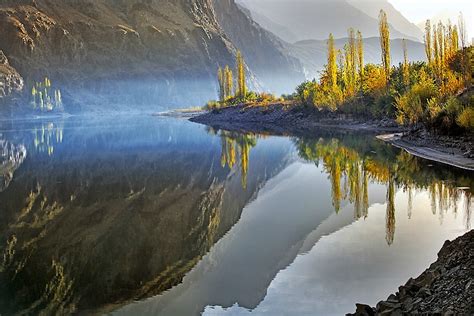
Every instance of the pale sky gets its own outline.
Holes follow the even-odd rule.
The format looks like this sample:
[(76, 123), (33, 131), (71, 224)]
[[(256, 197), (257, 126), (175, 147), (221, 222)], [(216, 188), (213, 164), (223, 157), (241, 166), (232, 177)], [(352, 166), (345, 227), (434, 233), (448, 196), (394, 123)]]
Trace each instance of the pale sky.
[[(407, 18), (412, 22), (416, 24), (427, 19), (430, 19), (439, 15), (446, 15), (450, 17), (456, 17), (462, 11), (467, 27), (469, 39), (474, 38), (474, 26), (473, 22), (474, 14), (474, 0), (389, 0), (389, 2)], [(453, 23), (458, 21), (456, 19)]]

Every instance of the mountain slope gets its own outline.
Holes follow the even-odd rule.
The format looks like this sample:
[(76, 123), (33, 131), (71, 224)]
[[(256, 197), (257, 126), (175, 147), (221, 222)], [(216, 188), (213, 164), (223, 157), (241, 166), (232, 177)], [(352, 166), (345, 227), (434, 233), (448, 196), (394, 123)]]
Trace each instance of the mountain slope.
[[(254, 19), (265, 28), (291, 43), (303, 40), (307, 40), (314, 39), (319, 40), (326, 39), (331, 32), (337, 38), (341, 38), (347, 36), (347, 29), (352, 27), (361, 31), (365, 37), (372, 37), (378, 35), (378, 20), (352, 5), (346, 0), (245, 0), (239, 0), (238, 3), (250, 10)], [(400, 32), (392, 26), (391, 31), (392, 38), (407, 38), (410, 36)], [(274, 28), (275, 23), (289, 29), (291, 33), (296, 35), (296, 37), (288, 37), (288, 32), (282, 32), (280, 28)], [(261, 19), (262, 15), (266, 19)], [(272, 24), (267, 22), (272, 20)]]
[[(158, 103), (169, 102), (168, 96), (179, 93), (184, 84), (191, 93), (176, 99), (171, 103), (188, 102), (202, 102), (214, 93), (214, 87), (208, 84), (213, 75), (219, 61), (228, 62), (233, 60), (234, 47), (223, 35), (215, 17), (210, 0), (168, 1), (169, 0), (137, 1), (88, 0), (68, 1), (36, 0), (38, 1), (8, 1), (0, 6), (0, 47), (9, 58), (12, 65), (29, 81), (37, 80), (46, 75), (56, 82), (73, 87), (93, 87), (99, 89), (101, 93), (115, 93), (126, 90), (130, 81), (138, 78), (156, 81), (154, 87), (162, 97), (158, 99)], [(114, 82), (112, 86), (107, 83), (108, 79)]]
[(22, 90), (23, 86), (23, 78), (19, 74), (16, 69), (15, 69), (10, 65), (8, 59), (0, 49), (0, 101), (4, 97), (8, 96), (13, 93)]
[[(13, 1), (7, 0), (0, 3), (0, 50), (4, 51), (10, 62), (30, 84), (46, 76), (65, 90), (66, 105), (74, 104), (73, 109), (78, 110), (85, 106), (88, 111), (93, 106), (83, 105), (97, 102), (97, 94), (101, 96), (100, 109), (149, 109), (151, 104), (164, 107), (185, 106), (201, 104), (217, 96), (215, 78), (218, 66), (234, 63), (237, 47), (246, 53), (251, 72), (261, 73), (273, 65), (279, 65), (283, 72), (301, 74), (301, 68), (294, 59), (283, 55), (278, 42), (241, 12), (232, 1), (219, 2), (210, 0), (129, 0), (78, 0), (74, 1), (60, 0), (31, 0)], [(236, 18), (225, 23), (227, 31), (238, 30), (227, 36), (217, 18), (225, 15), (230, 9)], [(272, 83), (260, 79), (263, 86), (273, 87)], [(229, 38), (236, 40), (237, 45), (233, 44)], [(253, 83), (258, 86), (258, 77)]]
[(300, 62), (295, 58), (289, 55), (286, 45), (278, 38), (258, 25), (243, 11), (235, 4), (234, 0), (214, 0), (214, 5), (218, 21), (225, 33), (230, 39), (235, 46), (241, 49), (250, 68), (255, 74), (264, 84), (265, 89), (279, 94), (291, 92), (294, 86), (305, 79)]

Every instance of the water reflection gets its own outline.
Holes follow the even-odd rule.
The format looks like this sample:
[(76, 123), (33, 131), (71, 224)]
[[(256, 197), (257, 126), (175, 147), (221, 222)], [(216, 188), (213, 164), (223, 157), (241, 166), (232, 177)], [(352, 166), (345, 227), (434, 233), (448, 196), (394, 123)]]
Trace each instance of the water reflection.
[(368, 182), (375, 182), (386, 186), (386, 240), (389, 245), (394, 242), (396, 225), (395, 212), (396, 208), (394, 200), (397, 187), (409, 192), (408, 205), (408, 217), (413, 216), (412, 195), (415, 190), (428, 190), (432, 200), (432, 212), (439, 215), (441, 223), (444, 215), (451, 207), (456, 213), (460, 204), (465, 205), (464, 214), (466, 221), (466, 230), (470, 230), (471, 206), (470, 202), (472, 199), (471, 190), (474, 184), (473, 179), (469, 173), (455, 172), (446, 172), (446, 168), (441, 166), (436, 167), (403, 151), (398, 150), (376, 140), (363, 144), (367, 140), (361, 140), (347, 139), (327, 139), (321, 138), (316, 140), (312, 139), (296, 139), (295, 143), (301, 157), (307, 161), (315, 162), (317, 166), (322, 162), (322, 168), (329, 178), (331, 183), (333, 205), (337, 214), (340, 209), (341, 201), (347, 199), (354, 207), (354, 218), (368, 217)]
[(42, 153), (46, 153), (50, 156), (54, 154), (54, 149), (55, 145), (63, 142), (63, 137), (64, 121), (60, 121), (58, 122), (53, 122), (41, 123), (40, 126), (35, 126), (32, 131), (34, 136), (34, 147), (36, 151)]
[[(428, 163), (366, 136), (322, 134), (312, 138), (263, 137), (259, 135), (209, 130), (182, 120), (135, 117), (106, 119), (75, 118), (55, 121), (25, 122), (2, 129), (10, 143), (25, 144), (28, 155), (16, 169), (14, 178), (0, 195), (0, 314), (36, 314), (103, 313), (116, 310), (126, 314), (168, 314), (179, 311), (197, 315), (210, 306), (230, 307), (236, 302), (249, 309), (256, 309), (264, 301), (275, 278), (301, 254), (307, 252), (325, 235), (329, 235), (360, 220), (368, 222), (379, 217), (378, 208), (383, 207), (384, 222), (375, 222), (386, 233), (383, 242), (394, 248), (403, 240), (405, 218), (416, 218), (420, 213), (418, 198), (428, 195), (433, 202), (430, 217), (451, 228), (453, 213), (463, 219), (463, 230), (471, 226), (473, 174)], [(131, 301), (144, 301), (126, 307)], [(439, 238), (448, 237), (444, 231)]]
[(253, 134), (246, 134), (224, 131), (220, 131), (218, 132), (213, 132), (220, 136), (221, 140), (221, 163), (222, 167), (228, 166), (229, 169), (233, 169), (236, 164), (236, 160), (237, 152), (240, 158), (239, 161), (241, 175), (242, 185), (244, 189), (247, 187), (247, 177), (249, 169), (249, 160), (250, 150), (257, 145), (257, 135)]
[(9, 185), (13, 178), (14, 172), (18, 169), (25, 159), (27, 154), (25, 146), (21, 145), (16, 145), (4, 139), (0, 139), (0, 193), (6, 189)]
[[(258, 158), (246, 180), (246, 190), (242, 190), (242, 180), (231, 171), (220, 166), (220, 140), (216, 137), (209, 137), (201, 127), (182, 121), (167, 121), (140, 117), (133, 120), (118, 119), (94, 122), (73, 120), (42, 125), (24, 123), (18, 130), (7, 127), (4, 135), (28, 144), (31, 153), (17, 172), (13, 182), (0, 196), (0, 312), (4, 314), (27, 313), (66, 314), (73, 311), (106, 312), (133, 300), (138, 300), (158, 294), (178, 284), (182, 278), (239, 219), (241, 211), (262, 184), (281, 170), (288, 162), (288, 148), (278, 146), (268, 147), (259, 153)], [(46, 157), (40, 149), (55, 146)]]

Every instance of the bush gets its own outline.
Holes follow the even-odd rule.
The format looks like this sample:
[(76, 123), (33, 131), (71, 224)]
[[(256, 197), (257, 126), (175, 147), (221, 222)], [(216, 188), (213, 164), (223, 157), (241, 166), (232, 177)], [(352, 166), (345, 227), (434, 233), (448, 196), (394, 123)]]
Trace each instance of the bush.
[(474, 132), (474, 107), (470, 106), (472, 107), (467, 107), (463, 109), (461, 113), (458, 116), (456, 121), (458, 125), (468, 131), (473, 132)]
[(397, 123), (405, 125), (416, 124), (420, 122), (423, 117), (423, 112), (424, 114), (422, 102), (420, 96), (411, 92), (405, 94), (396, 98), (395, 102), (398, 113), (397, 114)]

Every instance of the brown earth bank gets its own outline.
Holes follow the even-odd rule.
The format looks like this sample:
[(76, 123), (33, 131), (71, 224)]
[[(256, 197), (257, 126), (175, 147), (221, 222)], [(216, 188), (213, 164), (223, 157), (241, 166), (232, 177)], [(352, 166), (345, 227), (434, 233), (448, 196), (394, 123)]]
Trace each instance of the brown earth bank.
[(323, 129), (330, 129), (330, 128), (353, 131), (375, 133), (396, 133), (405, 131), (405, 129), (399, 126), (395, 121), (390, 119), (378, 120), (371, 120), (325, 111), (320, 111), (314, 108), (299, 106), (295, 105), (290, 102), (283, 102), (267, 105), (240, 105), (211, 110), (195, 117), (191, 118), (191, 121), (207, 125), (216, 128), (234, 131), (263, 132), (279, 135), (285, 135), (306, 136)]
[(410, 280), (403, 286), (399, 287), (399, 291), (395, 294), (390, 295), (387, 300), (379, 302), (376, 307), (361, 304), (357, 304), (357, 312), (347, 315), (410, 315), (414, 314), (431, 315), (474, 315), (474, 230), (470, 231), (452, 242), (446, 241), (439, 253), (437, 261), (418, 277)]
[(283, 102), (267, 105), (240, 105), (211, 110), (192, 117), (191, 121), (207, 125), (214, 128), (235, 131), (265, 133), (281, 135), (307, 136), (323, 130), (330, 129), (364, 133), (383, 134), (377, 138), (403, 149), (416, 156), (467, 170), (474, 170), (474, 139), (473, 135), (449, 136), (435, 135), (423, 129), (412, 129), (398, 125), (395, 120), (387, 118), (383, 119), (371, 119), (342, 114), (295, 105), (291, 102)]

